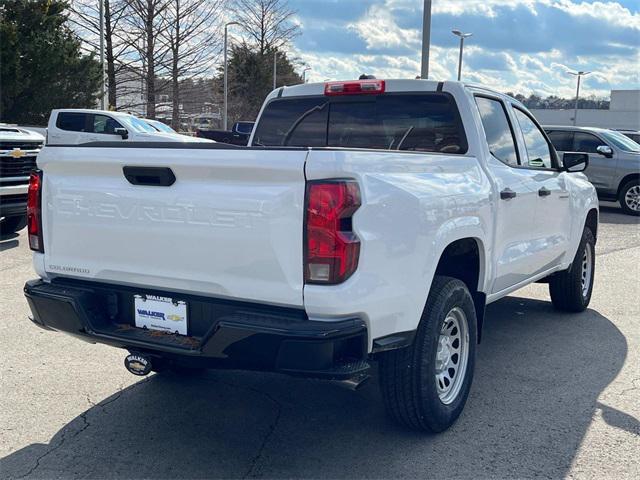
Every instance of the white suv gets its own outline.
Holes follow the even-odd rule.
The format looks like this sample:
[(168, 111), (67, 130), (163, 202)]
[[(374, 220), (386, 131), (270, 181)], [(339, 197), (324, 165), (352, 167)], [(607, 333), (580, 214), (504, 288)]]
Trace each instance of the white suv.
[(47, 145), (74, 145), (95, 142), (117, 142), (121, 141), (134, 142), (201, 142), (209, 140), (172, 133), (162, 132), (152, 126), (145, 121), (127, 113), (86, 109), (58, 109), (52, 111), (49, 119), (47, 141)]

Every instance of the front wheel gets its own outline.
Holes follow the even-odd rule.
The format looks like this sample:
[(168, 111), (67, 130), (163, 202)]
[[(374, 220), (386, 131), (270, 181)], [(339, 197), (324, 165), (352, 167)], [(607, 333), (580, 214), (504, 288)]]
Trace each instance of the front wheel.
[(625, 214), (640, 216), (640, 180), (636, 179), (637, 180), (632, 180), (623, 185), (620, 191), (619, 200), (621, 207)]
[(467, 286), (461, 280), (437, 275), (434, 280), (413, 344), (409, 347), (384, 353), (380, 359), (380, 382), (383, 398), (388, 412), (393, 419), (412, 429), (433, 432), (440, 432), (450, 427), (459, 417), (467, 400), (473, 377), (477, 338), (477, 328), (475, 307)]
[(591, 298), (595, 273), (595, 239), (590, 229), (585, 227), (578, 250), (570, 268), (565, 271), (557, 273), (549, 278), (549, 289), (552, 302), (556, 309), (568, 312), (582, 312), (588, 307)]

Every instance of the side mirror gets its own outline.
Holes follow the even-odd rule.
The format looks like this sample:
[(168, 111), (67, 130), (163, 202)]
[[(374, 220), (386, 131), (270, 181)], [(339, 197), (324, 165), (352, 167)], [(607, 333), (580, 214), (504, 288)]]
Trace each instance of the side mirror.
[(597, 153), (598, 153), (608, 158), (610, 158), (613, 156), (613, 152), (612, 148), (607, 145), (601, 145), (596, 148)]
[(129, 139), (128, 138), (128, 133), (127, 129), (122, 127), (119, 127), (114, 129), (114, 134), (119, 135), (121, 136), (123, 140)]
[(585, 170), (588, 166), (589, 162), (589, 158), (588, 154), (580, 153), (563, 153), (563, 162), (564, 170), (568, 172), (581, 172)]

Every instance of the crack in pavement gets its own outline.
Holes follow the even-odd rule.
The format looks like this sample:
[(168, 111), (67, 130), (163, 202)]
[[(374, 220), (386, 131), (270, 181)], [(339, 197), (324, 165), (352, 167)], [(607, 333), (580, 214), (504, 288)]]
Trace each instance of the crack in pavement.
[(256, 393), (265, 397), (276, 406), (276, 415), (267, 432), (264, 436), (256, 454), (251, 460), (249, 467), (246, 472), (242, 477), (243, 479), (254, 478), (254, 471), (262, 458), (265, 449), (271, 439), (277, 428), (281, 418), (283, 408), (281, 402), (270, 394), (257, 388), (234, 384), (220, 379), (215, 379), (205, 378), (205, 381), (221, 383), (235, 388), (247, 390)]
[[(100, 407), (101, 411), (105, 413), (105, 407), (113, 403), (122, 397), (124, 390), (120, 386), (114, 397), (108, 401), (95, 404), (90, 398), (89, 394), (86, 395), (86, 399), (92, 408), (79, 415), (79, 417), (83, 423), (82, 427), (70, 436), (69, 439), (74, 439), (86, 430), (91, 425), (87, 418), (88, 414), (96, 407)], [(36, 458), (35, 463), (25, 474), (15, 478), (20, 479), (28, 477), (34, 473), (40, 466), (42, 460), (62, 447), (67, 440), (67, 431), (64, 429), (68, 426), (65, 426), (61, 432), (60, 437), (60, 441), (55, 445), (51, 447), (45, 452), (43, 454)], [(149, 381), (153, 377), (149, 377), (129, 387), (129, 391)]]

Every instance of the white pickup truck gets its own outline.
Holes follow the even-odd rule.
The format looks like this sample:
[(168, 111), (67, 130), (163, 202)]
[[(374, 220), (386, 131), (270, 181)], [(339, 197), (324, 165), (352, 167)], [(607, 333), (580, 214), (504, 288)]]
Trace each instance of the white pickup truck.
[(218, 144), (108, 143), (72, 146), (46, 146), (38, 157), (40, 170), (32, 175), (29, 193), (29, 238), (39, 279), (27, 283), (24, 290), (37, 325), (128, 350), (127, 369), (138, 375), (169, 368), (240, 368), (359, 382), (376, 360), (384, 399), (391, 415), (410, 428), (442, 432), (458, 418), (469, 394), (486, 305), (530, 283), (548, 281), (552, 303), (560, 310), (578, 312), (587, 308), (592, 291), (598, 218), (597, 194), (584, 175), (587, 155), (572, 153), (559, 158), (535, 119), (516, 100), (487, 89), (460, 83), (413, 80), (368, 80), (304, 85), (278, 89), (267, 98), (247, 148)]

